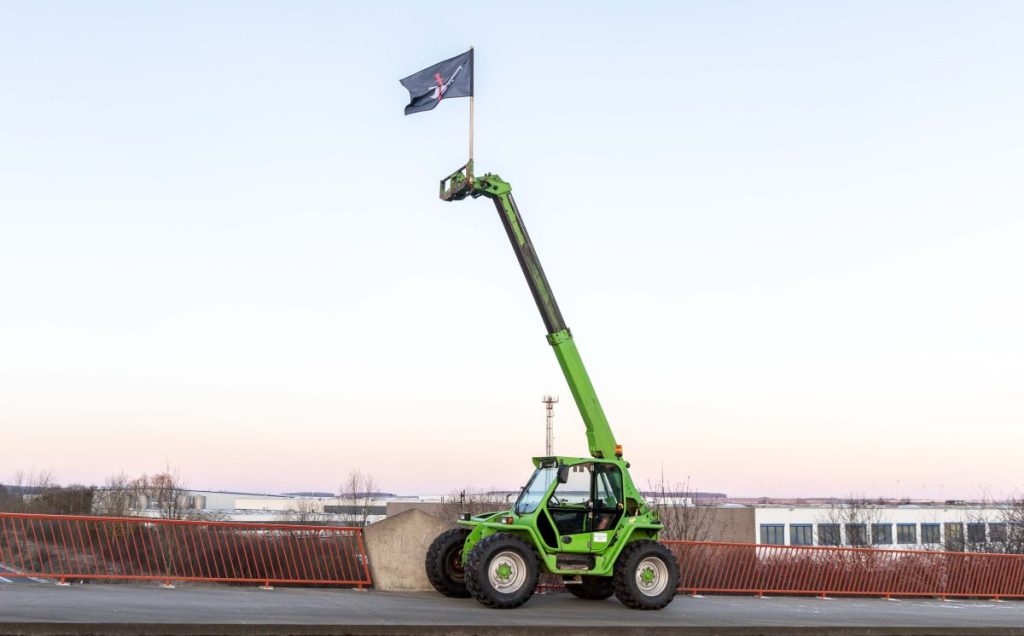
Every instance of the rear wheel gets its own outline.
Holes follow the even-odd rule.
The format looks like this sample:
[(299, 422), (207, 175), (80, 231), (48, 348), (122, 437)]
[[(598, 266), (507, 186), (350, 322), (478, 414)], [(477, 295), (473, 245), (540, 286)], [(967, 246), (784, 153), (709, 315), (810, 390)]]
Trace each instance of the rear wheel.
[(639, 540), (627, 546), (619, 556), (615, 564), (613, 582), (615, 596), (629, 608), (650, 610), (663, 608), (671, 602), (675, 595), (679, 580), (679, 567), (678, 562), (672, 552), (662, 544), (651, 540)]
[(487, 607), (502, 609), (516, 608), (530, 599), (536, 589), (539, 573), (538, 557), (532, 546), (518, 536), (508, 533), (497, 533), (481, 540), (474, 546), (467, 559), (466, 566), (466, 586), (473, 598)]
[(465, 571), (463, 566), (462, 555), (464, 543), (470, 532), (468, 528), (459, 527), (445, 531), (436, 537), (427, 551), (425, 562), (426, 573), (429, 581), (437, 591), (446, 596), (464, 598), (470, 595), (465, 582)]
[(613, 595), (614, 591), (613, 581), (611, 577), (591, 576), (582, 575), (580, 583), (573, 583), (569, 581), (575, 577), (564, 577), (565, 587), (570, 593), (578, 598), (588, 600), (603, 600), (607, 599)]

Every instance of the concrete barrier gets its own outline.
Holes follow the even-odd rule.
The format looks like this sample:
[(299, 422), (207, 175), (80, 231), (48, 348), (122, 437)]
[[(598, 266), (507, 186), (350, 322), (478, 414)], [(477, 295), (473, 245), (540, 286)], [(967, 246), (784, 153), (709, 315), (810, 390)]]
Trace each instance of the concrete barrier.
[(386, 591), (433, 591), (425, 573), (424, 564), (426, 552), (435, 537), (451, 526), (438, 518), (416, 509), (411, 509), (368, 526), (364, 529), (364, 537), (375, 589)]

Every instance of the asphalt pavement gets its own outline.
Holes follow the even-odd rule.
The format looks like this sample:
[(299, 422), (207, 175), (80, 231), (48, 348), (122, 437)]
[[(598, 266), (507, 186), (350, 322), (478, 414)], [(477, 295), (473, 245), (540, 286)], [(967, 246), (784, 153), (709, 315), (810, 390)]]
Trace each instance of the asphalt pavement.
[(66, 587), (34, 584), (0, 586), (0, 634), (82, 634), (107, 633), (166, 634), (370, 634), (393, 633), (422, 634), (524, 634), (556, 629), (558, 636), (577, 634), (793, 634), (1011, 634), (1024, 636), (1024, 602), (854, 599), (724, 596), (697, 597), (680, 596), (664, 610), (648, 612), (627, 609), (615, 600), (583, 601), (564, 593), (538, 595), (516, 610), (489, 610), (468, 599), (449, 599), (433, 593), (397, 593), (326, 589), (275, 589), (223, 586), (181, 586), (168, 590), (152, 584), (79, 584)]

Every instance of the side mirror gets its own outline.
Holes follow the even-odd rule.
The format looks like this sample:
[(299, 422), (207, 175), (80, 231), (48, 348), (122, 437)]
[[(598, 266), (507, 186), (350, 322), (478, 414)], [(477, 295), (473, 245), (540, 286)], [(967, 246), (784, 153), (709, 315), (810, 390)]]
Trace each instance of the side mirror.
[(559, 466), (557, 474), (557, 479), (558, 483), (563, 484), (567, 482), (569, 477), (570, 470), (570, 466), (563, 464)]

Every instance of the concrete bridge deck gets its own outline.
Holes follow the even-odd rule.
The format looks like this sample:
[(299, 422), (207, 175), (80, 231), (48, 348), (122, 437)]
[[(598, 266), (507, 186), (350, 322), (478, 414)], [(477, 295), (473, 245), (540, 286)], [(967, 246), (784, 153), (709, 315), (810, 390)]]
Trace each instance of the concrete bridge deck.
[(692, 598), (682, 595), (660, 613), (629, 610), (615, 601), (581, 601), (567, 594), (538, 595), (518, 610), (489, 610), (468, 599), (448, 599), (432, 593), (402, 593), (325, 589), (278, 589), (267, 591), (249, 587), (191, 586), (163, 589), (156, 585), (124, 584), (58, 586), (27, 584), (0, 586), (0, 634), (281, 634), (533, 634), (546, 627), (561, 636), (572, 634), (916, 634), (1011, 634), (1024, 636), (1024, 602), (789, 598), (719, 597)]

